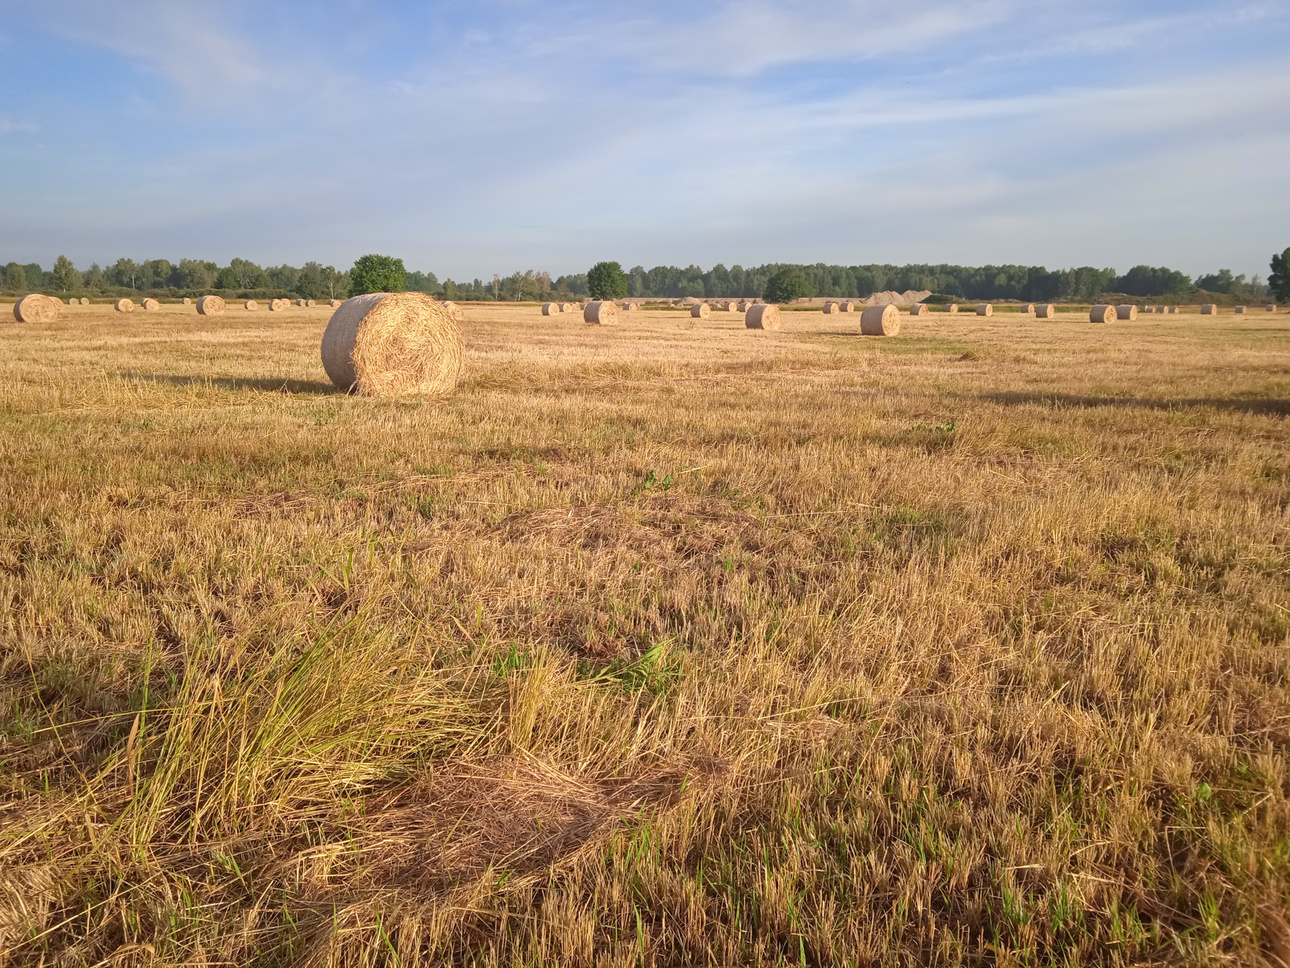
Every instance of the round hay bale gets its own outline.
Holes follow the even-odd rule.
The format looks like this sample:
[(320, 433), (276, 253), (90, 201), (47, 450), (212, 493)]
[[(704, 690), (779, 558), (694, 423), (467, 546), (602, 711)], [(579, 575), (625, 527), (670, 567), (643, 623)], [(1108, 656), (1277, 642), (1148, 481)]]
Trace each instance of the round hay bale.
[(838, 303), (829, 301), (824, 303), (822, 310), (824, 314), (829, 315), (838, 314), (840, 311), (840, 307)]
[(748, 311), (758, 304), (753, 300), (741, 300), (739, 303), (739, 311), (746, 313)]
[(1246, 307), (1242, 305), (1234, 307), (1234, 312), (1237, 314), (1246, 314)]
[(986, 303), (977, 305), (976, 314), (979, 316), (992, 316), (993, 312), (993, 305)]
[(273, 298), (268, 305), (271, 312), (278, 312), (287, 308), (287, 301), (279, 298)]
[(1035, 309), (1035, 314), (1037, 318), (1044, 319), (1050, 319), (1055, 318), (1055, 306), (1052, 304), (1038, 304)]
[(141, 303), (143, 309), (150, 312), (158, 310), (160, 307), (160, 303), (155, 298), (144, 298)]
[(928, 314), (928, 307), (924, 304), (920, 303), (916, 303), (911, 306), (910, 311), (910, 316), (924, 316)]
[(860, 302), (848, 300), (842, 303), (842, 312), (847, 313), (851, 313), (859, 311), (862, 312), (864, 307)]
[(34, 293), (23, 297), (16, 302), (13, 309), (14, 318), (19, 322), (36, 323), (49, 322), (57, 319), (61, 313), (62, 304), (60, 300), (40, 294)]
[(422, 292), (364, 294), (346, 300), (331, 316), (321, 343), (321, 358), (328, 376), (337, 387), (367, 395), (440, 394), (452, 391), (460, 380), (463, 358), (463, 337), (455, 319), (446, 307)]
[(701, 303), (694, 305), (691, 309), (691, 317), (696, 318), (706, 319), (711, 317), (711, 307), (706, 303)]
[(599, 300), (588, 303), (584, 311), (584, 322), (599, 325), (617, 325), (619, 312), (615, 302), (608, 300)]
[(79, 300), (75, 297), (69, 297), (66, 303), (70, 306), (79, 305)]
[(1098, 304), (1093, 306), (1090, 312), (1090, 321), (1094, 323), (1109, 323), (1115, 321), (1117, 314), (1114, 306)]
[(562, 313), (573, 313), (577, 308), (574, 303), (566, 302), (561, 304), (560, 308)]
[(305, 306), (306, 302), (303, 298), (296, 298), (295, 304), (297, 307), (302, 308)]
[(1121, 320), (1136, 320), (1138, 315), (1138, 307), (1135, 305), (1118, 305), (1116, 309), (1117, 318)]
[(553, 303), (544, 303), (541, 311), (543, 316), (553, 316), (561, 313), (561, 308), (559, 304)]
[(447, 309), (452, 317), (459, 325), (464, 322), (464, 309), (450, 299), (439, 304)]
[(335, 309), (342, 305), (342, 300), (333, 298), (328, 303), (329, 308)]
[(1274, 304), (1269, 304), (1265, 307), (1265, 311), (1271, 313), (1275, 313), (1278, 307)]
[(739, 301), (729, 301), (725, 307), (728, 312), (739, 312)]
[(244, 303), (244, 309), (248, 311), (256, 311), (259, 309), (259, 305), (257, 301), (251, 298)]
[(747, 329), (778, 330), (781, 324), (782, 315), (778, 306), (762, 303), (753, 303), (748, 305), (745, 317), (745, 325)]
[(193, 300), (189, 297), (184, 297), (182, 301), (182, 305), (191, 305)]
[(1203, 315), (1217, 315), (1217, 304), (1205, 304), (1200, 307), (1200, 313)]
[(1031, 315), (1035, 314), (1036, 308), (1035, 304), (1024, 304), (1021, 310), (1023, 314)]
[(207, 316), (219, 315), (224, 313), (226, 308), (225, 301), (221, 297), (213, 295), (207, 295), (199, 298), (196, 304), (197, 311), (200, 315)]
[(866, 307), (861, 316), (861, 331), (863, 335), (882, 336), (897, 335), (901, 328), (901, 314), (895, 305), (887, 304)]
[(85, 306), (90, 305), (90, 299), (87, 297), (81, 297), (79, 301), (80, 305)]
[(311, 299), (307, 299), (305, 303), (307, 308), (315, 308), (316, 304), (315, 300)]
[(948, 304), (946, 307), (946, 312), (953, 314), (957, 314), (959, 312), (959, 308), (958, 304)]
[(135, 303), (130, 298), (121, 298), (116, 301), (115, 308), (116, 312), (131, 313), (135, 310)]
[(630, 311), (634, 312), (639, 310), (639, 303), (632, 301), (628, 301), (623, 304), (623, 309), (626, 311)]

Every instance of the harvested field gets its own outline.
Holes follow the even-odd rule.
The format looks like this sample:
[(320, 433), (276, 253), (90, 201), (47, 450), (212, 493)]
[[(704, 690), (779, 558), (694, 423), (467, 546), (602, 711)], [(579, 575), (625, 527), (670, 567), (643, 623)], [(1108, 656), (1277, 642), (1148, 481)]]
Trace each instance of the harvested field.
[(750, 332), (739, 317), (642, 310), (608, 328), (563, 313), (534, 326), (535, 308), (472, 304), (465, 315), (466, 367), (457, 393), (437, 399), (346, 396), (331, 387), (317, 354), (330, 309), (206, 317), (167, 304), (126, 318), (99, 304), (50, 322), (0, 325), (0, 489), (0, 964), (542, 964), (581, 965), (1266, 964), (1286, 950), (1290, 863), (1290, 338), (1283, 314), (1178, 315), (1095, 326), (1085, 306), (1042, 321), (1019, 314), (902, 317), (900, 336), (864, 339), (854, 316), (785, 312), (783, 330)]

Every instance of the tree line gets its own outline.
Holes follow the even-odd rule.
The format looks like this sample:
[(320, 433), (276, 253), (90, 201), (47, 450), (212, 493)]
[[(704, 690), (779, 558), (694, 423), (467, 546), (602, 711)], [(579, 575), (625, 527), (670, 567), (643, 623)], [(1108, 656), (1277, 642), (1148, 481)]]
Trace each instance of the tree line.
[[(1186, 294), (1198, 289), (1253, 301), (1268, 296), (1268, 287), (1257, 275), (1250, 279), (1226, 269), (1192, 278), (1168, 267), (1135, 266), (1123, 275), (1110, 268), (1085, 267), (1051, 270), (1041, 266), (871, 265), (802, 265), (776, 263), (749, 268), (719, 264), (705, 270), (696, 265), (625, 269), (627, 296), (634, 298), (732, 298), (763, 295), (773, 276), (790, 269), (802, 279), (803, 296), (863, 298), (874, 292), (915, 290), (972, 300), (1085, 301), (1107, 292), (1147, 298)], [(225, 265), (195, 259), (141, 261), (122, 258), (106, 268), (95, 263), (83, 271), (62, 255), (50, 269), (11, 261), (1, 270), (0, 289), (13, 293), (32, 291), (104, 295), (131, 292), (161, 295), (208, 291), (250, 296), (277, 294), (316, 299), (342, 298), (352, 293), (352, 271), (314, 262), (265, 268), (242, 258)], [(562, 296), (581, 297), (590, 293), (587, 273), (553, 276), (537, 269), (463, 282), (417, 270), (406, 272), (405, 288), (455, 300), (533, 301)]]

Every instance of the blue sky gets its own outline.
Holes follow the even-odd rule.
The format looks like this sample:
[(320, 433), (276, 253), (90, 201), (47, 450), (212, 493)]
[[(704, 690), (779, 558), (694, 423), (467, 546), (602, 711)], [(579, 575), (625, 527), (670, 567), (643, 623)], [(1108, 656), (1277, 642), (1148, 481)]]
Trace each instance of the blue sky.
[(1266, 276), (1269, 255), (1290, 245), (1290, 0), (1180, 0), (1170, 3), (1046, 0), (746, 0), (634, 3), (611, 0), (457, 0), (419, 3), (369, 0), (0, 0), (0, 261), (41, 261), (66, 253), (79, 267), (127, 256), (347, 265), (369, 250), (402, 256), (409, 267), (465, 279), (528, 268), (579, 272), (602, 257), (633, 264), (945, 262), (1115, 266), (1168, 265), (1195, 274), (1223, 267)]

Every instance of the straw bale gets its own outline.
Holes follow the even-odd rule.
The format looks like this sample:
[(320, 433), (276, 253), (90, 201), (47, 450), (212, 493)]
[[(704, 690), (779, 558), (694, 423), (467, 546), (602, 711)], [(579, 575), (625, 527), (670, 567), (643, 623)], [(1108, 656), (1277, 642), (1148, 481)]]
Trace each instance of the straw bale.
[(289, 304), (287, 300), (275, 298), (269, 302), (269, 308), (271, 312), (278, 312), (286, 309)]
[(915, 303), (910, 308), (910, 316), (924, 316), (928, 314), (928, 308), (926, 304), (920, 303)]
[(90, 299), (87, 297), (81, 297), (79, 301), (81, 306), (86, 306), (90, 305)]
[(1115, 307), (1110, 305), (1103, 305), (1099, 304), (1093, 306), (1090, 312), (1090, 321), (1094, 323), (1109, 323), (1116, 320), (1117, 316)]
[(256, 311), (259, 309), (259, 305), (257, 301), (252, 299), (245, 301), (244, 306), (245, 310), (250, 311)]
[(1234, 307), (1234, 312), (1237, 314), (1246, 314), (1246, 307), (1242, 305)]
[(334, 309), (339, 308), (342, 304), (342, 300), (333, 298), (334, 299), (329, 300), (328, 307)]
[(829, 315), (838, 314), (840, 311), (839, 303), (830, 301), (823, 304), (823, 313)]
[(639, 307), (639, 303), (632, 301), (625, 301), (622, 306), (623, 311), (638, 311)]
[(222, 297), (211, 295), (206, 295), (199, 298), (196, 305), (197, 311), (200, 315), (206, 316), (219, 315), (225, 313), (226, 305)]
[(543, 304), (541, 311), (543, 316), (553, 316), (561, 313), (561, 308), (559, 304), (547, 302)]
[(1200, 307), (1200, 313), (1203, 315), (1217, 315), (1217, 304), (1207, 304)]
[(364, 294), (346, 300), (331, 316), (321, 343), (322, 362), (331, 381), (342, 389), (368, 395), (439, 394), (454, 390), (460, 379), (463, 360), (463, 338), (455, 318), (445, 306), (422, 292)]
[(946, 312), (953, 314), (957, 314), (959, 312), (959, 308), (958, 304), (948, 304), (946, 307)]
[(1037, 318), (1046, 319), (1051, 319), (1055, 317), (1055, 306), (1052, 304), (1038, 304), (1035, 309), (1035, 314)]
[(841, 311), (844, 313), (851, 313), (864, 310), (863, 304), (856, 301), (847, 300), (843, 302), (841, 306)]
[(60, 300), (40, 294), (34, 293), (23, 297), (16, 302), (13, 309), (14, 318), (19, 322), (31, 322), (40, 323), (54, 321), (60, 316), (62, 305)]
[(1036, 312), (1036, 304), (1026, 304), (1022, 306), (1022, 314), (1032, 315)]
[(302, 298), (297, 298), (295, 302), (296, 306), (301, 308), (305, 307), (306, 301)]
[(780, 328), (782, 315), (778, 306), (762, 303), (749, 303), (746, 310), (745, 325), (748, 329), (776, 330)]
[(66, 303), (70, 306), (78, 305), (80, 303), (76, 297), (69, 297)]
[(561, 303), (561, 313), (570, 313), (575, 312), (578, 307), (573, 303), (569, 302)]
[(610, 300), (597, 300), (588, 303), (584, 310), (584, 322), (600, 325), (614, 325), (618, 324), (619, 311), (616, 303)]
[(450, 299), (440, 304), (448, 310), (456, 322), (460, 324), (464, 322), (464, 309)]
[(734, 300), (727, 302), (725, 309), (729, 312), (739, 312), (740, 310), (739, 302)]
[(1138, 315), (1138, 307), (1135, 305), (1126, 305), (1117, 305), (1116, 310), (1117, 318), (1121, 320), (1136, 320)]
[(160, 306), (159, 302), (155, 299), (145, 297), (141, 303), (143, 309), (150, 312), (158, 310)]
[(890, 303), (883, 305), (877, 305), (866, 307), (861, 316), (861, 331), (863, 335), (880, 336), (898, 335), (901, 328), (901, 313), (895, 305)]
[(182, 301), (182, 305), (191, 305), (193, 300), (189, 297), (184, 297)]
[(1277, 308), (1276, 304), (1268, 304), (1265, 308), (1266, 312), (1272, 313), (1276, 312)]
[(976, 313), (979, 316), (992, 316), (993, 312), (993, 304), (983, 303), (977, 306)]
[(309, 298), (306, 302), (306, 308), (315, 308), (316, 304), (315, 300)]
[(706, 319), (711, 317), (711, 307), (706, 303), (697, 303), (691, 309), (691, 316), (694, 318), (699, 318)]
[(130, 298), (121, 298), (116, 301), (115, 308), (117, 312), (128, 313), (132, 313), (135, 309), (135, 303)]

